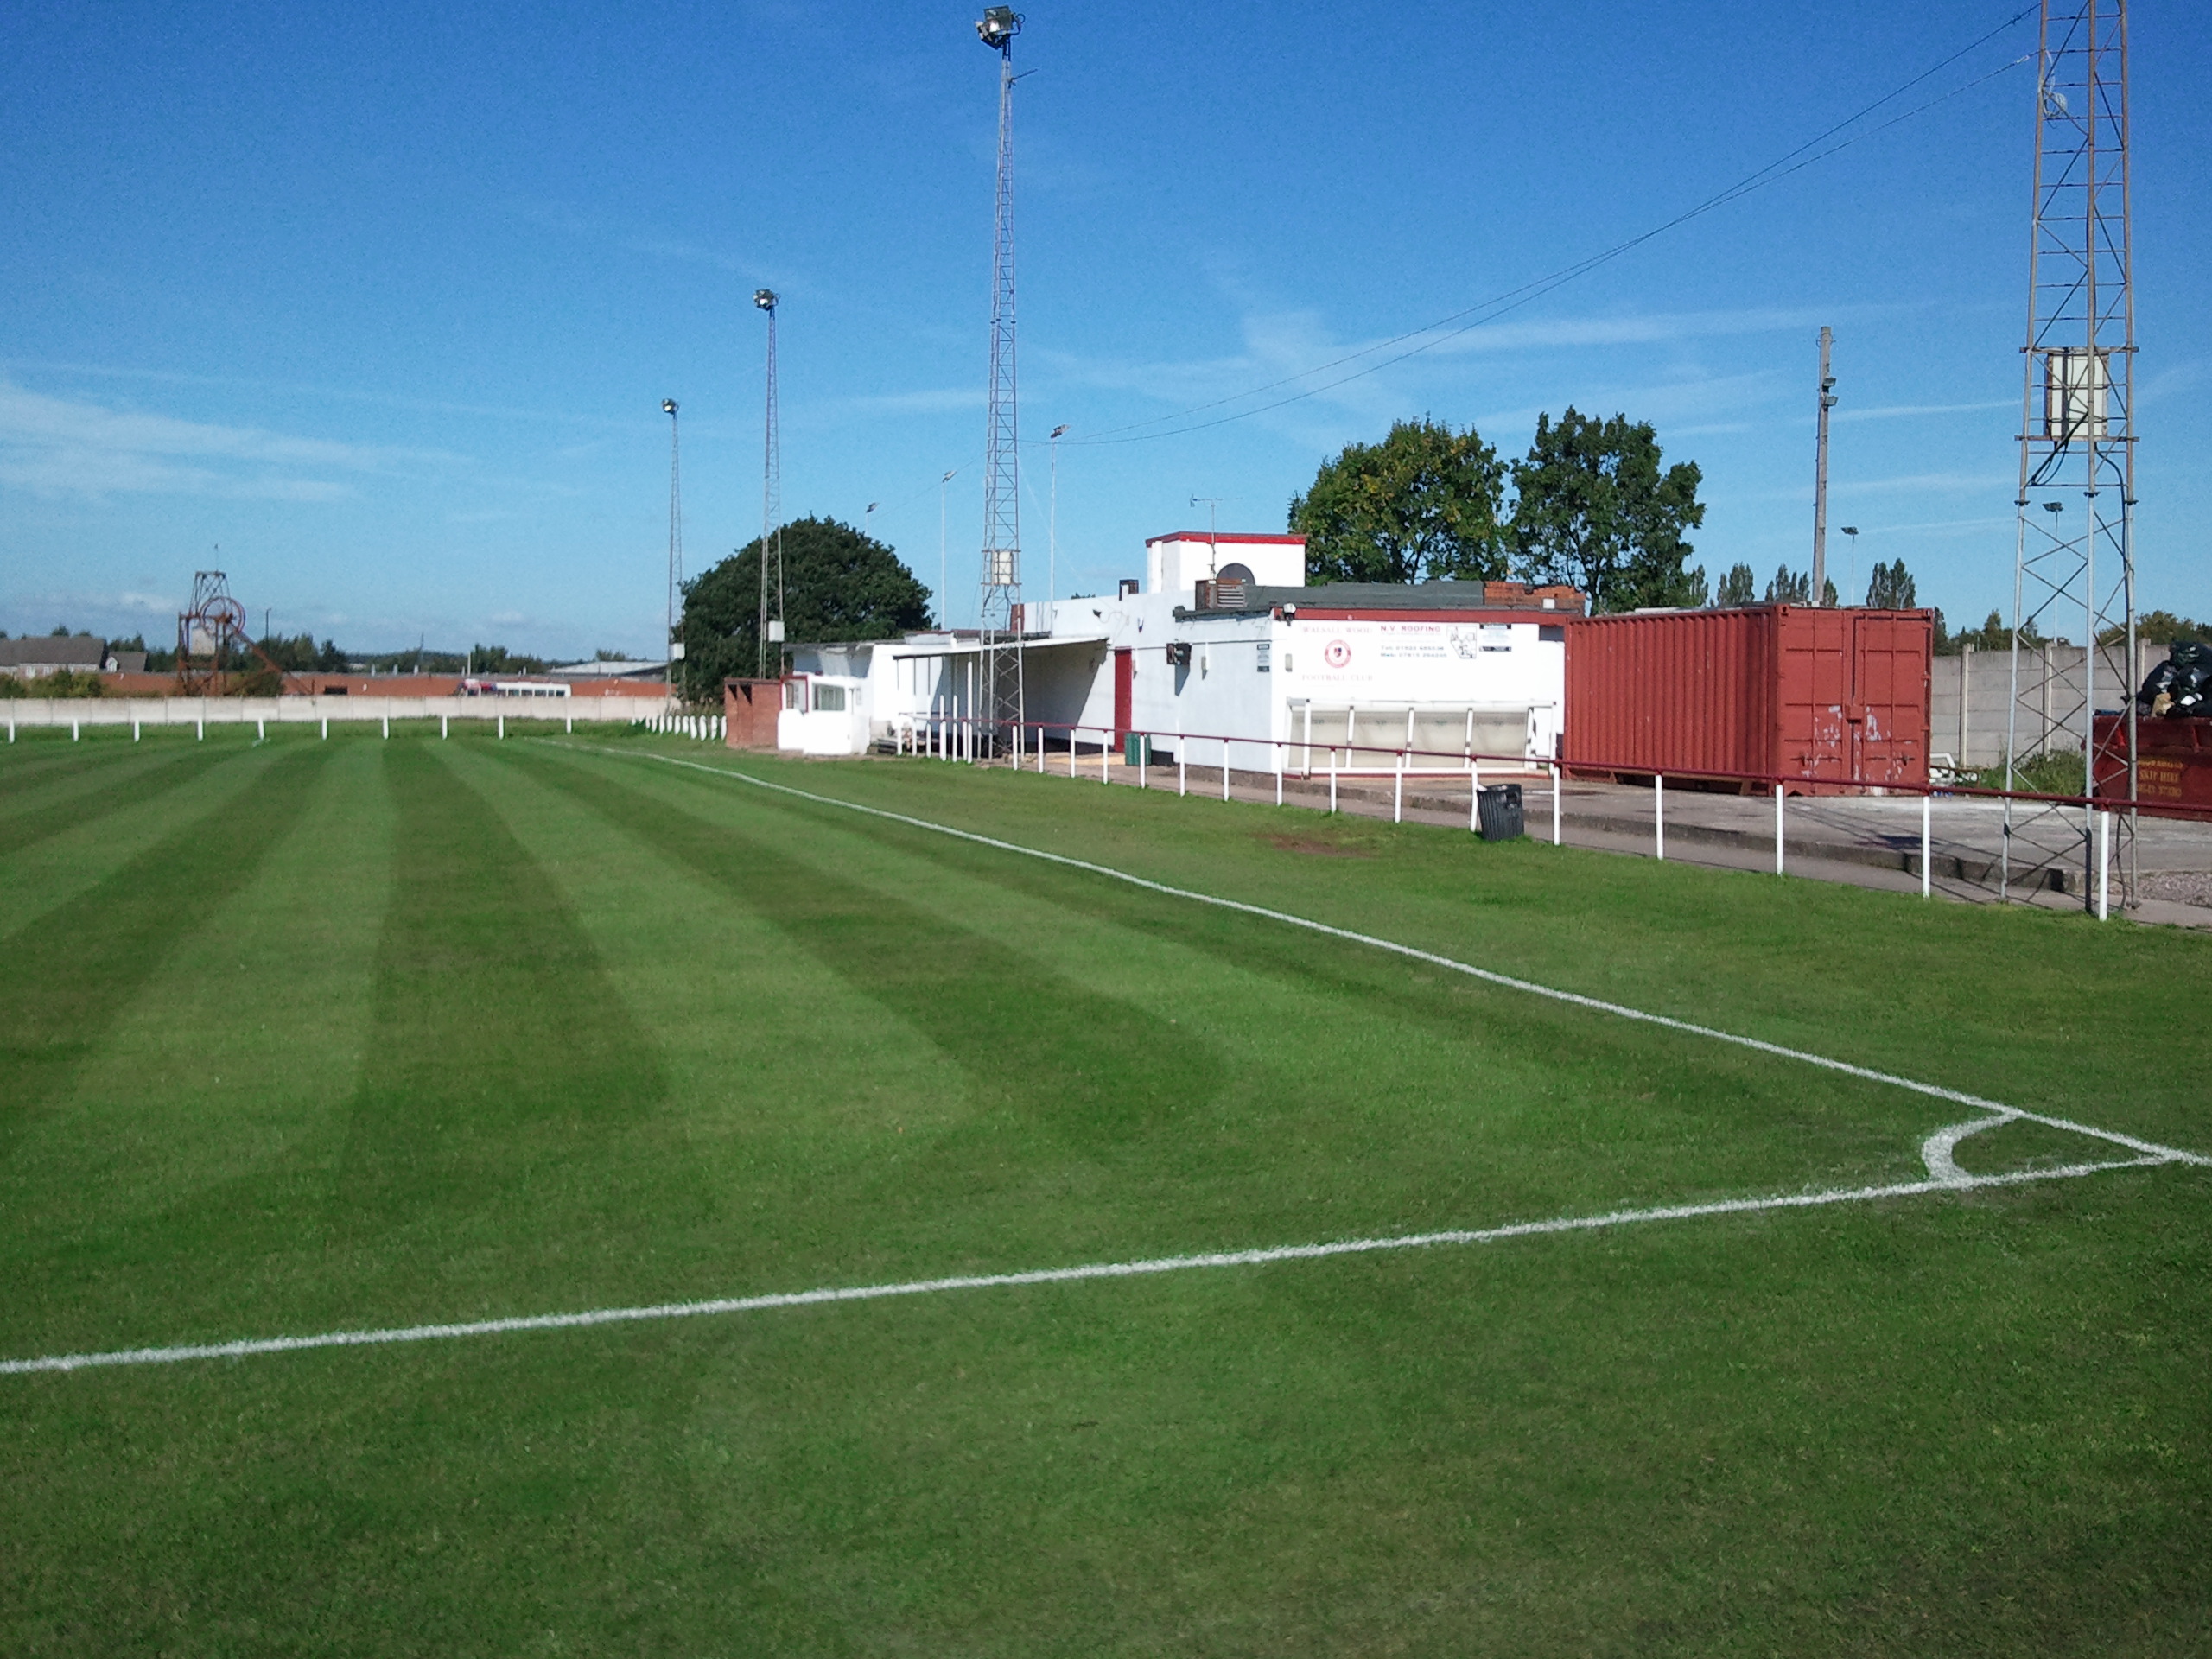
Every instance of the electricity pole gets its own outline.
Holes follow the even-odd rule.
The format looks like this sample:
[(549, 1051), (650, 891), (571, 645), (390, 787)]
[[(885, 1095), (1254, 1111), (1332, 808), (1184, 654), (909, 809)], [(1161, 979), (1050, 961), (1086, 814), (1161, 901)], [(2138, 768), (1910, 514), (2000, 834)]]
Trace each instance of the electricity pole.
[(1815, 606), (1825, 605), (1827, 507), (1830, 411), (1837, 401), (1833, 391), (1835, 381), (1831, 371), (1832, 330), (1825, 325), (1819, 333), (1820, 376), (1817, 420), (1815, 514), (1809, 601)]

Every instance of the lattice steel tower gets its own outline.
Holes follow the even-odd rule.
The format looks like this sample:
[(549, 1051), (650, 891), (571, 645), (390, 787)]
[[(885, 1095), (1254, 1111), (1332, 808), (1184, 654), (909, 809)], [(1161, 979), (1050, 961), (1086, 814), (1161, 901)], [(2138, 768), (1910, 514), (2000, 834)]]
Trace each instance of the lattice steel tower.
[(763, 515), (760, 549), (760, 599), (757, 633), (757, 675), (766, 677), (766, 645), (772, 642), (770, 609), (772, 540), (773, 550), (776, 627), (772, 640), (779, 644), (779, 671), (780, 676), (784, 591), (779, 515), (780, 472), (777, 335), (778, 295), (766, 288), (755, 291), (753, 302), (766, 315), (767, 324), (765, 381)]
[[(2135, 504), (2126, 16), (2125, 0), (2043, 0), (2037, 97), (2037, 145), (2019, 465), (2007, 772), (2038, 753), (2082, 754), (2079, 791), (2135, 800), (2135, 603), (2132, 532)], [(2042, 886), (2060, 868), (2081, 869), (2085, 906), (2095, 909), (2100, 878), (2117, 869), (2123, 904), (2135, 899), (2134, 812), (2123, 811), (2107, 850), (2094, 810), (2007, 803), (2002, 883)], [(2083, 639), (2077, 672), (2069, 652), (2022, 638)]]
[(980, 39), (1001, 56), (987, 452), (984, 472), (984, 533), (979, 595), (979, 718), (988, 753), (1009, 747), (1024, 712), (1020, 580), (1014, 219), (1012, 43), (1024, 20), (1009, 7), (990, 6), (976, 26)]

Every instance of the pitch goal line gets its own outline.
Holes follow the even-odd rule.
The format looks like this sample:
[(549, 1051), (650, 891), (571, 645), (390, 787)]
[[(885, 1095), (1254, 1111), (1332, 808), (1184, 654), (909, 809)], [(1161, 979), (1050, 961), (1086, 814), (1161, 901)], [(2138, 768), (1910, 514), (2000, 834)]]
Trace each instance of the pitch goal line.
[(1446, 1246), (1485, 1244), (1529, 1236), (1590, 1231), (1634, 1224), (1808, 1208), (2027, 1184), (2183, 1161), (2178, 1157), (2146, 1157), (1986, 1175), (1953, 1173), (1929, 1179), (1819, 1192), (1634, 1209), (1470, 1229), (1088, 1264), (1066, 1267), (502, 1319), (0, 1360), (0, 1375), (19, 1375), (249, 1357), (322, 1349), (377, 1347), (751, 1313), (912, 1296), (1143, 1277), (1202, 1269), (1250, 1267)]

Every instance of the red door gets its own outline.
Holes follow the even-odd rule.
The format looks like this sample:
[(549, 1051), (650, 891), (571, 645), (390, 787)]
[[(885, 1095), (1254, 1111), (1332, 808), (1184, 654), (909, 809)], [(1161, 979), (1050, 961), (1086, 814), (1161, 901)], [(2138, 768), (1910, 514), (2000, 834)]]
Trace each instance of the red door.
[(1114, 653), (1114, 717), (1116, 747), (1126, 747), (1127, 734), (1133, 724), (1134, 653), (1131, 649), (1116, 649)]

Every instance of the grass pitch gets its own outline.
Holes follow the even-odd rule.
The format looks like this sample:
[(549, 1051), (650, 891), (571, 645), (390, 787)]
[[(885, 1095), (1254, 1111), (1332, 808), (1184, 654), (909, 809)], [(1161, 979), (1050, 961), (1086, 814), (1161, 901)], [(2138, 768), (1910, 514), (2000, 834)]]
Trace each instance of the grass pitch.
[[(2211, 940), (2182, 933), (1908, 898), (920, 761), (799, 766), (657, 741), (211, 736), (21, 741), (0, 771), (0, 1359), (524, 1315), (1408, 1233), (1921, 1178), (1921, 1139), (1973, 1113), (1922, 1096), (1484, 984), (1441, 969), (653, 760), (717, 766), (1397, 940), (1469, 963), (2200, 1152), (2212, 1151)], [(2212, 1652), (2212, 1170), (2171, 1164), (2045, 1183), (1356, 1257), (226, 1361), (0, 1376), (0, 1650), (13, 1654)], [(1968, 1171), (2025, 1170), (2112, 1154), (2109, 1146), (2017, 1122), (1961, 1144)]]

